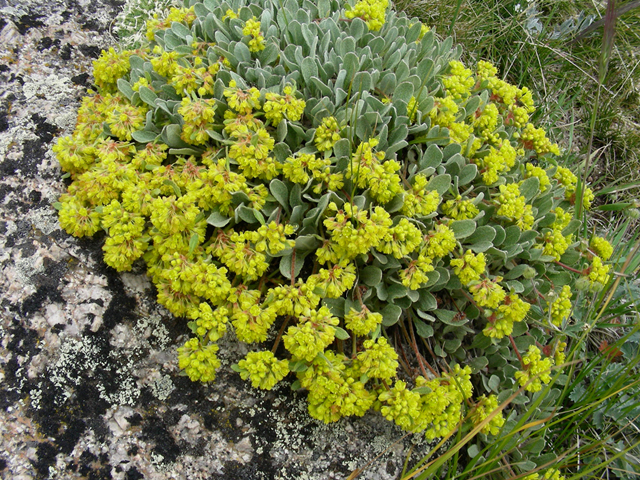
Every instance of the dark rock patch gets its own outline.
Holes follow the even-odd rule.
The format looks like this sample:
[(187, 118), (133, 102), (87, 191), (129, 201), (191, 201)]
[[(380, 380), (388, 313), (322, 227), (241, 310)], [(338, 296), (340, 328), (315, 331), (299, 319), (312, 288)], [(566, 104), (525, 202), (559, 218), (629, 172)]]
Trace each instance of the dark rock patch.
[(37, 456), (37, 460), (32, 462), (37, 474), (37, 478), (42, 479), (49, 478), (49, 467), (55, 464), (55, 458), (58, 450), (50, 443), (46, 442), (43, 442), (38, 445), (36, 454)]
[(21, 35), (25, 35), (31, 28), (38, 27), (44, 27), (45, 25), (42, 21), (38, 20), (43, 17), (40, 15), (22, 15), (19, 20), (15, 23), (16, 27)]
[(142, 436), (143, 440), (154, 442), (155, 446), (152, 451), (154, 454), (162, 456), (162, 463), (166, 462), (170, 463), (175, 461), (181, 453), (180, 448), (167, 428), (167, 424), (160, 417), (153, 415), (147, 418), (143, 427)]
[(42, 197), (42, 193), (36, 190), (32, 190), (29, 194), (28, 197), (30, 202), (34, 203), (38, 203), (41, 201)]
[(140, 480), (145, 478), (143, 474), (139, 472), (135, 466), (133, 466), (129, 468), (125, 474), (125, 480)]
[(27, 140), (22, 144), (23, 156), (22, 160), (5, 159), (0, 165), (0, 174), (9, 176), (19, 173), (24, 176), (30, 178), (35, 178), (38, 173), (38, 165), (40, 165), (45, 157), (46, 147), (40, 139)]
[(90, 85), (89, 78), (89, 74), (85, 73), (80, 74), (72, 77), (71, 80), (74, 84), (82, 86), (87, 87)]
[(71, 55), (73, 47), (69, 44), (67, 43), (62, 46), (62, 47), (59, 51), (59, 55), (61, 59), (66, 61), (71, 59)]
[(47, 143), (52, 141), (55, 135), (59, 133), (60, 129), (57, 127), (47, 122), (45, 117), (40, 116), (37, 112), (31, 116), (31, 120), (33, 121), (36, 126), (35, 133), (42, 141)]
[(81, 52), (85, 57), (97, 59), (100, 55), (101, 51), (101, 49), (95, 46), (87, 45), (79, 45), (78, 47)]
[(217, 479), (236, 480), (256, 480), (260, 479), (269, 480), (276, 478), (276, 471), (271, 464), (261, 456), (254, 461), (244, 464), (234, 461), (229, 461), (224, 464), (224, 473), (220, 476), (213, 477)]
[[(130, 416), (131, 417), (126, 417), (126, 419), (131, 426), (140, 426), (144, 418), (137, 412)], [(135, 455), (135, 453), (132, 454)]]
[(38, 43), (37, 47), (38, 51), (42, 52), (43, 51), (49, 49), (54, 46), (59, 46), (60, 44), (60, 40), (58, 39), (53, 39), (49, 37), (43, 37)]
[(50, 303), (58, 303), (64, 301), (58, 289), (47, 286), (39, 286), (36, 291), (26, 299), (23, 302), (20, 310), (23, 315), (27, 316), (39, 311), (45, 306)]
[[(4, 104), (0, 107), (0, 132), (2, 132), (8, 130), (9, 126), (8, 113), (7, 109)], [(0, 65), (0, 72), (1, 70), (4, 65)]]

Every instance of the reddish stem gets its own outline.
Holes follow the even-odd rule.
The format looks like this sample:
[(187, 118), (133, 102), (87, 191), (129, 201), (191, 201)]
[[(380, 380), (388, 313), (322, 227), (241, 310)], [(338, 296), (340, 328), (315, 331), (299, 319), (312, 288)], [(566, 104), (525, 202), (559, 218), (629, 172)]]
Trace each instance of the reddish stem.
[(272, 348), (272, 352), (274, 355), (276, 351), (281, 338), (283, 334), (285, 328), (291, 316), (287, 316), (284, 321), (280, 329), (276, 339)]
[(585, 274), (584, 271), (580, 271), (566, 265), (556, 260), (554, 263), (570, 271), (578, 274), (583, 275)]
[(510, 334), (509, 337), (509, 338), (512, 345), (516, 354), (520, 361), (523, 368), (524, 370), (525, 366), (522, 356), (520, 354), (513, 338)]

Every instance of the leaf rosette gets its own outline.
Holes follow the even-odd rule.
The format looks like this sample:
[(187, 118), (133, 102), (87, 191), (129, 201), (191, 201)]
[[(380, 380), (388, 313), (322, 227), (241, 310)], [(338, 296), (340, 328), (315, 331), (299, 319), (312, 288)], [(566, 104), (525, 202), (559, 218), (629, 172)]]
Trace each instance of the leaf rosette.
[[(213, 380), (218, 363), (216, 342), (231, 331), (242, 341), (269, 347), (273, 353), (251, 353), (235, 368), (259, 388), (271, 388), (291, 371), (299, 378), (293, 385), (309, 390), (310, 415), (327, 422), (375, 408), (407, 430), (427, 432), (427, 437), (444, 436), (456, 428), (467, 407), (484, 410), (469, 418), (482, 418), (521, 385), (532, 392), (542, 387), (571, 334), (571, 306), (579, 288), (596, 290), (608, 282), (610, 246), (604, 239), (579, 242), (580, 221), (573, 219), (577, 178), (553, 159), (561, 152), (530, 119), (534, 109), (532, 92), (501, 80), (492, 64), (480, 61), (474, 70), (464, 67), (450, 37), (442, 42), (426, 26), (390, 9), (385, 0), (365, 0), (345, 5), (334, 0), (236, 1), (205, 0), (172, 10), (167, 19), (150, 20), (147, 45), (134, 51), (107, 51), (93, 64), (97, 91), (84, 98), (73, 135), (59, 139), (53, 150), (73, 182), (57, 204), (61, 226), (76, 237), (106, 231), (104, 262), (119, 271), (130, 270), (135, 262), (143, 262), (158, 291), (158, 301), (174, 314), (188, 319), (194, 336), (180, 351), (180, 365), (193, 380)], [(486, 431), (494, 434), (504, 422), (497, 418)], [(593, 196), (586, 190), (585, 207)]]

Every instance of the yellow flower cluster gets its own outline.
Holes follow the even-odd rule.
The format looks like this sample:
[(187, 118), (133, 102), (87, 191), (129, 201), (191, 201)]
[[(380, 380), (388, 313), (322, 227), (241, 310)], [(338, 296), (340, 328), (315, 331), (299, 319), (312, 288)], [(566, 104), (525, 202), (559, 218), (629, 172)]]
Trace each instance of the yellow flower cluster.
[(254, 131), (247, 128), (234, 130), (230, 135), (234, 142), (229, 149), (228, 156), (238, 163), (244, 175), (248, 178), (261, 178), (266, 180), (270, 180), (278, 175), (282, 165), (270, 156), (275, 144), (275, 139), (270, 135), (266, 129), (261, 127)]
[(421, 394), (416, 391), (408, 390), (405, 382), (398, 380), (392, 389), (382, 392), (378, 399), (382, 404), (380, 412), (389, 420), (393, 421), (403, 429), (409, 431), (416, 432), (425, 430), (425, 435), (428, 440), (447, 435), (456, 428), (461, 418), (463, 402), (472, 396), (472, 385), (470, 379), (471, 370), (469, 366), (462, 368), (456, 364), (451, 373), (445, 373), (440, 377), (429, 380), (419, 376), (416, 380), (416, 388), (421, 389), (426, 388), (431, 393)]
[(215, 101), (212, 99), (199, 99), (193, 100), (188, 96), (183, 98), (181, 105), (178, 109), (178, 113), (183, 117), (184, 123), (182, 128), (181, 139), (187, 143), (194, 145), (203, 145), (209, 138), (208, 132), (206, 132), (214, 118), (216, 109)]
[(226, 333), (229, 313), (229, 309), (224, 306), (220, 306), (214, 309), (206, 302), (201, 302), (198, 307), (194, 307), (189, 310), (187, 316), (191, 319), (196, 321), (196, 326), (195, 333), (201, 338), (205, 338), (212, 342), (219, 340)]
[(606, 239), (596, 236), (591, 237), (590, 245), (591, 249), (601, 258), (606, 261), (612, 256), (613, 252), (613, 246)]
[(110, 47), (108, 51), (103, 50), (99, 58), (93, 62), (93, 73), (96, 85), (107, 91), (115, 91), (117, 80), (125, 76), (130, 71), (129, 59), (133, 52), (127, 50), (120, 52), (116, 52), (114, 48)]
[(454, 272), (458, 277), (463, 285), (468, 285), (472, 282), (480, 279), (482, 275), (485, 271), (486, 265), (485, 257), (484, 253), (473, 254), (472, 250), (467, 250), (461, 259), (452, 259), (449, 264), (454, 268)]
[(433, 123), (442, 127), (448, 127), (454, 123), (459, 109), (457, 104), (452, 96), (447, 96), (443, 98), (436, 98), (434, 108), (429, 113), (430, 118)]
[(494, 133), (498, 125), (499, 111), (497, 107), (494, 103), (487, 103), (483, 110), (478, 109), (473, 116), (473, 127), (482, 139), (489, 143), (498, 144), (500, 143), (500, 138)]
[(442, 212), (449, 217), (455, 220), (473, 219), (479, 214), (479, 210), (473, 202), (472, 200), (462, 200), (462, 196), (459, 195), (454, 199), (449, 200), (442, 205)]
[(406, 194), (401, 212), (409, 217), (424, 216), (429, 215), (437, 210), (439, 204), (441, 199), (437, 191), (425, 189), (428, 183), (427, 179), (423, 174), (418, 174), (413, 177), (411, 190)]
[(550, 181), (548, 177), (547, 173), (542, 167), (536, 166), (528, 162), (525, 166), (525, 178), (535, 177), (539, 179), (540, 184), (540, 188), (541, 192), (546, 191), (550, 186)]
[[(388, 212), (381, 207), (374, 207), (370, 217), (366, 210), (359, 210), (357, 206), (347, 203), (339, 210), (335, 203), (331, 202), (328, 210), (336, 212), (335, 216), (324, 219), (324, 225), (331, 234), (332, 244), (322, 246), (317, 252), (317, 256), (320, 263), (325, 263), (328, 258), (333, 264), (346, 260), (350, 260), (361, 254), (368, 253), (372, 247), (376, 247), (387, 234), (392, 223)], [(330, 248), (331, 252), (326, 251)]]
[(390, 345), (384, 337), (380, 337), (376, 340), (366, 340), (363, 344), (363, 350), (357, 354), (357, 362), (353, 370), (359, 370), (360, 373), (370, 378), (375, 378), (385, 380), (389, 380), (396, 376), (396, 372), (398, 367), (398, 355), (394, 348)]
[(535, 219), (533, 215), (532, 206), (527, 204), (524, 197), (520, 193), (518, 184), (513, 183), (499, 186), (500, 194), (497, 199), (499, 207), (497, 211), (498, 215), (504, 216), (513, 221), (522, 231), (531, 229)]
[(215, 379), (215, 370), (220, 367), (220, 362), (216, 354), (220, 348), (215, 344), (203, 344), (196, 338), (191, 338), (182, 347), (178, 348), (178, 353), (179, 367), (184, 370), (192, 381), (210, 382)]
[(541, 390), (543, 384), (548, 384), (551, 380), (550, 370), (553, 365), (553, 361), (549, 358), (542, 358), (540, 349), (534, 345), (530, 345), (527, 353), (522, 358), (524, 369), (516, 372), (515, 376), (520, 385), (525, 387), (526, 391), (537, 392)]
[(241, 378), (244, 380), (250, 379), (253, 387), (268, 390), (270, 390), (289, 373), (289, 365), (287, 360), (278, 360), (271, 351), (261, 351), (259, 352), (249, 352), (238, 364)]
[(492, 309), (496, 309), (505, 300), (506, 294), (503, 288), (499, 284), (503, 277), (497, 277), (493, 280), (488, 279), (482, 280), (469, 286), (469, 289), (473, 296), (474, 300), (478, 306), (491, 308)]
[(347, 369), (345, 364), (347, 360), (343, 354), (337, 354), (331, 351), (327, 351), (322, 355), (318, 355), (308, 369), (298, 375), (301, 386), (309, 391), (308, 399), (309, 407), (309, 412), (312, 417), (327, 423), (334, 422), (345, 416), (357, 415), (362, 416), (370, 409), (376, 399), (376, 394), (367, 390), (363, 382), (356, 378), (351, 368)]
[(399, 275), (403, 285), (413, 290), (417, 290), (418, 289), (429, 280), (428, 273), (434, 270), (434, 267), (431, 258), (424, 255), (425, 254), (420, 254), (417, 259), (411, 261), (405, 269), (400, 270)]
[(572, 307), (571, 299), (572, 295), (571, 287), (569, 285), (565, 285), (555, 300), (549, 305), (547, 309), (549, 313), (551, 322), (554, 326), (560, 327), (565, 319), (569, 317)]
[(321, 125), (316, 129), (314, 139), (317, 149), (321, 152), (331, 150), (336, 143), (341, 139), (340, 130), (337, 120), (333, 117), (325, 117), (322, 121)]
[(331, 298), (338, 298), (346, 291), (353, 287), (356, 279), (356, 269), (354, 263), (349, 263), (345, 265), (334, 265), (328, 269), (323, 268), (316, 274), (310, 276), (307, 280), (307, 285), (316, 292), (324, 297)]
[(513, 324), (524, 320), (530, 309), (531, 305), (522, 300), (517, 294), (513, 293), (505, 296), (502, 304), (498, 306), (497, 310), (489, 317), (487, 325), (483, 331), (485, 336), (493, 338), (502, 338), (509, 335), (513, 332)]
[[(471, 413), (471, 421), (476, 426), (480, 424), (493, 412), (498, 408), (498, 398), (494, 395), (487, 396), (483, 395), (477, 399), (478, 401), (474, 409)], [(497, 435), (500, 431), (504, 424), (505, 420), (501, 412), (496, 415), (482, 428), (481, 432), (486, 434)]]
[(490, 185), (498, 181), (500, 173), (504, 173), (509, 171), (514, 167), (517, 155), (516, 151), (508, 141), (503, 141), (497, 149), (491, 146), (487, 155), (476, 160), (481, 170), (483, 180), (485, 184)]
[(312, 363), (313, 359), (335, 340), (335, 328), (339, 323), (339, 319), (333, 316), (327, 307), (324, 306), (317, 310), (311, 310), (308, 315), (299, 317), (300, 323), (297, 325), (289, 327), (286, 334), (283, 337), (285, 348), (295, 357)]
[(462, 99), (467, 97), (471, 89), (475, 84), (476, 82), (472, 75), (472, 71), (465, 68), (461, 62), (455, 60), (450, 62), (449, 63), (449, 74), (442, 78), (442, 82), (449, 96), (450, 95), (456, 99)]
[(520, 141), (524, 147), (531, 150), (535, 150), (538, 154), (543, 155), (548, 153), (552, 153), (555, 155), (560, 155), (560, 151), (557, 144), (552, 144), (546, 136), (546, 134), (544, 130), (540, 128), (536, 128), (532, 123), (527, 123), (520, 134)]
[(417, 227), (406, 218), (402, 218), (398, 224), (388, 230), (386, 234), (376, 248), (381, 252), (386, 254), (390, 254), (399, 259), (415, 251), (419, 247), (423, 240), (421, 232)]
[(242, 115), (250, 114), (255, 109), (261, 109), (260, 98), (260, 92), (255, 87), (245, 90), (238, 88), (235, 80), (231, 80), (228, 87), (224, 89), (223, 93), (227, 100), (228, 105), (238, 113)]
[(565, 476), (561, 475), (559, 470), (551, 468), (547, 470), (541, 475), (537, 473), (530, 474), (524, 477), (523, 480), (565, 480)]
[(435, 229), (430, 231), (424, 238), (424, 244), (420, 254), (430, 258), (440, 258), (444, 257), (453, 251), (457, 244), (454, 233), (447, 225), (440, 223), (435, 225)]
[(100, 219), (101, 215), (93, 209), (85, 206), (70, 195), (63, 195), (60, 199), (61, 205), (58, 212), (60, 226), (69, 234), (77, 237), (90, 236), (94, 235), (100, 228)]
[(346, 328), (350, 330), (357, 335), (364, 336), (372, 332), (382, 321), (382, 314), (376, 312), (372, 312), (367, 306), (363, 304), (359, 311), (351, 308), (344, 318)]
[(366, 142), (363, 142), (357, 147), (356, 151), (352, 156), (350, 167), (346, 171), (346, 178), (353, 179), (355, 184), (360, 188), (369, 188), (372, 197), (382, 204), (388, 203), (395, 195), (404, 191), (401, 184), (401, 179), (396, 173), (400, 168), (400, 164), (394, 160), (384, 161), (385, 156), (385, 152), (374, 152), (374, 148), (378, 145), (379, 141), (373, 138)]
[(294, 183), (305, 184), (310, 180), (310, 174), (315, 178), (323, 172), (325, 168), (330, 167), (331, 163), (330, 159), (319, 159), (314, 154), (303, 153), (293, 157), (288, 157), (282, 168), (283, 173), (286, 178)]
[(242, 31), (243, 35), (252, 37), (249, 41), (249, 50), (252, 52), (257, 52), (261, 51), (265, 49), (264, 37), (260, 31), (261, 25), (255, 16), (253, 18), (246, 21)]
[(602, 289), (604, 285), (608, 283), (610, 276), (609, 277), (610, 265), (604, 265), (601, 258), (597, 256), (594, 256), (591, 265), (588, 270), (588, 278), (591, 291), (598, 291)]
[(132, 141), (132, 133), (141, 129), (144, 125), (146, 119), (147, 107), (135, 107), (131, 105), (122, 105), (113, 110), (109, 116), (106, 123), (107, 123), (111, 132), (122, 141)]
[(359, 0), (354, 7), (349, 9), (345, 12), (345, 16), (349, 19), (352, 19), (358, 17), (365, 21), (370, 31), (379, 31), (385, 22), (385, 13), (389, 4), (388, 0)]
[(277, 125), (285, 118), (291, 121), (300, 121), (306, 105), (304, 100), (295, 98), (295, 90), (293, 86), (288, 85), (283, 88), (284, 96), (271, 92), (265, 94), (265, 102), (263, 108), (267, 120), (271, 121), (272, 125)]
[(138, 213), (131, 213), (125, 210), (117, 200), (113, 200), (110, 204), (104, 207), (102, 214), (102, 228), (109, 233), (103, 247), (105, 263), (119, 271), (129, 271), (132, 267), (132, 263), (144, 254), (148, 246), (148, 240), (143, 239), (143, 233), (145, 226), (145, 221), (142, 215)]
[(562, 232), (572, 219), (572, 215), (569, 213), (564, 211), (561, 207), (557, 207), (554, 212), (555, 212), (556, 218), (554, 222), (551, 226), (551, 231), (547, 231), (544, 236), (543, 254), (553, 256), (559, 261), (561, 257), (566, 251), (573, 241), (573, 234), (563, 235)]
[(185, 23), (190, 26), (196, 17), (194, 7), (186, 8), (178, 8), (172, 7), (169, 12), (166, 18), (160, 20), (158, 14), (154, 14), (153, 19), (147, 21), (146, 26), (146, 36), (149, 41), (155, 41), (155, 32), (159, 30), (170, 28), (173, 22)]

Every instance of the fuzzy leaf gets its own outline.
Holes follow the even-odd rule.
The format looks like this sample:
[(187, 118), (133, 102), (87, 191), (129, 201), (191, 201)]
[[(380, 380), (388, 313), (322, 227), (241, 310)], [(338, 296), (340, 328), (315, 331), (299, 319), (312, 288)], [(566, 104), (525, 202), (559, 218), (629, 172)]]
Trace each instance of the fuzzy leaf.
[(457, 326), (465, 325), (468, 321), (467, 317), (463, 317), (459, 320), (455, 320), (456, 312), (445, 310), (441, 310), (439, 309), (434, 312), (437, 318), (442, 322), (448, 325)]
[(431, 179), (427, 185), (425, 190), (434, 190), (438, 192), (441, 197), (448, 189), (451, 185), (451, 176), (448, 174), (442, 174), (444, 175), (439, 175)]
[(171, 27), (171, 31), (176, 34), (179, 38), (186, 40), (188, 36), (191, 36), (191, 30), (183, 24), (178, 22), (172, 22)]
[(337, 141), (333, 148), (335, 156), (339, 158), (342, 157), (349, 157), (351, 150), (351, 145), (348, 139), (344, 138)]
[(288, 203), (289, 196), (289, 192), (287, 187), (285, 183), (277, 178), (275, 178), (269, 183), (269, 188), (270, 192), (277, 201), (288, 211), (289, 209), (289, 201)]
[[(280, 272), (286, 279), (291, 280), (292, 260), (292, 254), (281, 257), (279, 268)], [(297, 277), (300, 273), (304, 264), (305, 256), (296, 252), (295, 264), (294, 271), (294, 276)]]
[(383, 315), (382, 326), (390, 326), (395, 324), (399, 319), (402, 313), (402, 309), (395, 305), (391, 304), (387, 304), (380, 313)]
[(437, 301), (435, 297), (431, 293), (424, 289), (419, 289), (419, 299), (416, 303), (418, 307), (422, 310), (427, 311), (431, 311), (437, 309)]
[(462, 186), (468, 184), (476, 178), (477, 174), (477, 166), (474, 164), (468, 164), (461, 168), (458, 178), (458, 185)]
[(135, 93), (131, 86), (129, 82), (121, 78), (120, 77), (117, 81), (117, 85), (118, 89), (127, 99), (131, 101), (133, 94)]
[(376, 266), (370, 265), (363, 269), (360, 273), (360, 278), (362, 282), (366, 285), (370, 287), (374, 287), (379, 284), (382, 278), (382, 270)]
[(504, 276), (505, 280), (510, 280), (515, 279), (523, 275), (523, 274), (528, 267), (526, 264), (521, 264), (516, 266), (507, 272)]
[(576, 219), (572, 219), (567, 226), (563, 229), (562, 234), (563, 236), (567, 236), (574, 233), (579, 229), (582, 224), (582, 222), (581, 221)]
[(432, 326), (427, 324), (421, 320), (413, 317), (413, 324), (415, 325), (416, 331), (419, 336), (423, 338), (429, 338), (434, 335), (434, 331)]
[(221, 214), (218, 209), (214, 209), (207, 219), (207, 223), (217, 228), (221, 228), (227, 225), (231, 220), (231, 218), (226, 217)]
[(295, 238), (295, 247), (297, 251), (304, 252), (309, 252), (313, 251), (317, 248), (319, 241), (315, 235), (305, 235)]
[(340, 327), (334, 327), (335, 329), (335, 337), (339, 339), (340, 340), (347, 340), (350, 338), (350, 334), (345, 330)]
[(138, 131), (132, 132), (132, 138), (137, 142), (146, 144), (147, 143), (154, 142), (157, 138), (159, 133), (146, 130), (140, 130)]
[(327, 307), (335, 317), (343, 317), (345, 314), (345, 298), (322, 298), (322, 305)]
[(157, 106), (156, 105), (157, 95), (148, 87), (143, 85), (139, 88), (138, 92), (142, 101), (153, 107)]
[(429, 146), (423, 155), (419, 166), (421, 170), (431, 167), (436, 168), (442, 161), (443, 157), (443, 153), (437, 145), (429, 145)]
[(533, 197), (539, 192), (540, 188), (540, 183), (538, 177), (531, 177), (524, 180), (519, 187), (521, 195), (525, 197), (525, 202), (530, 202)]
[(453, 231), (456, 239), (463, 239), (468, 237), (473, 234), (476, 229), (476, 223), (472, 220), (467, 219), (465, 220), (461, 220), (455, 221), (450, 224), (450, 227)]
[(304, 79), (306, 83), (310, 83), (312, 77), (318, 77), (318, 68), (316, 62), (311, 58), (307, 57), (303, 59), (303, 60), (300, 66), (300, 70)]
[(414, 87), (412, 83), (408, 82), (404, 82), (399, 85), (395, 90), (393, 96), (394, 104), (396, 100), (397, 101), (402, 101), (407, 105), (413, 95)]
[(309, 365), (308, 364), (305, 360), (298, 360), (296, 361), (290, 361), (289, 364), (289, 370), (292, 372), (299, 373), (303, 372), (307, 370)]

